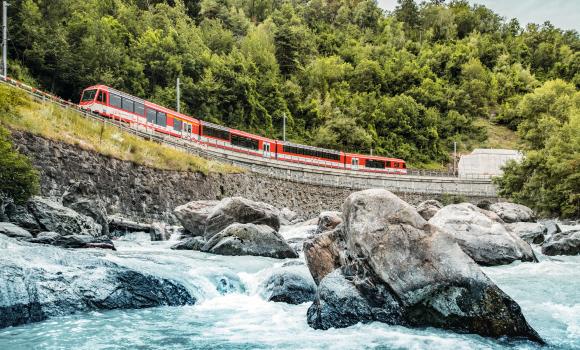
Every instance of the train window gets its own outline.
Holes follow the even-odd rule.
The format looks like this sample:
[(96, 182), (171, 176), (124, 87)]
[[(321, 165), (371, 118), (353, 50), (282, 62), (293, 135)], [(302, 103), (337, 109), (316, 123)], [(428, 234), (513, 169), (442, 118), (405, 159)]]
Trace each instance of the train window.
[(366, 162), (365, 166), (366, 168), (383, 169), (385, 168), (385, 162), (380, 160), (376, 160), (368, 159)]
[(246, 137), (234, 134), (231, 134), (231, 143), (234, 145), (249, 149), (258, 150), (259, 148), (259, 144), (258, 140), (253, 139)]
[(92, 101), (94, 98), (96, 94), (97, 89), (92, 89), (94, 90), (90, 90), (84, 91), (82, 96), (81, 101), (82, 102)]
[(122, 98), (118, 95), (111, 93), (109, 97), (109, 101), (111, 106), (119, 108), (123, 107), (122, 106)]
[(99, 91), (99, 93), (97, 97), (97, 101), (102, 102), (100, 103), (105, 103), (106, 101), (106, 96), (104, 91)]
[(402, 163), (402, 168), (405, 169), (406, 169), (406, 163)]
[(144, 115), (144, 108), (145, 108), (143, 104), (138, 102), (135, 102), (134, 107), (134, 112), (139, 115)]
[(156, 124), (160, 126), (165, 127), (166, 125), (166, 114), (162, 112), (157, 112), (157, 119)]
[(183, 122), (181, 120), (177, 119), (174, 118), (174, 121), (173, 126), (174, 130), (179, 131), (183, 130), (182, 129), (182, 124)]
[(230, 137), (230, 132), (226, 130), (220, 129), (204, 124), (202, 130), (202, 134), (206, 136), (208, 136), (229, 141)]
[(122, 109), (126, 111), (133, 112), (134, 112), (134, 103), (132, 100), (125, 98), (123, 98), (122, 101)]
[(147, 122), (154, 123), (156, 122), (156, 111), (148, 108), (147, 111)]

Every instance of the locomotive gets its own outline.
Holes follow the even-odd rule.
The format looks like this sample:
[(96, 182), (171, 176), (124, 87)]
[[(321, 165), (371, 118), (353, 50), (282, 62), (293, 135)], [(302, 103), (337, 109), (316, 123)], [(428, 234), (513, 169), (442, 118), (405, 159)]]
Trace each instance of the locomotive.
[(128, 123), (131, 127), (143, 130), (150, 130), (173, 137), (200, 143), (208, 146), (245, 154), (279, 161), (297, 163), (326, 168), (344, 169), (365, 172), (400, 174), (407, 174), (405, 161), (400, 159), (357, 154), (315, 147), (267, 138), (200, 120), (125, 93), (104, 85), (94, 85), (83, 90), (79, 104), (82, 109), (86, 109), (105, 117)]

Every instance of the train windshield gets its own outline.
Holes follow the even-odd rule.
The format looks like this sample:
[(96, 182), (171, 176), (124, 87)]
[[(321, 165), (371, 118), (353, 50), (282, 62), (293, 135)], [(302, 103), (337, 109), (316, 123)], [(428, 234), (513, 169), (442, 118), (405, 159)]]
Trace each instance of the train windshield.
[(91, 90), (88, 90), (84, 91), (81, 100), (81, 102), (85, 102), (94, 100), (95, 95), (97, 90), (95, 89)]

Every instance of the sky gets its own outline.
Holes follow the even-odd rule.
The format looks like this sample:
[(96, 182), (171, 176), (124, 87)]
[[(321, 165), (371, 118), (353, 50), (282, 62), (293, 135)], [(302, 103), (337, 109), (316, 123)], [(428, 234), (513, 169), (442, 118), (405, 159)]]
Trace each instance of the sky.
[[(574, 29), (580, 32), (580, 0), (468, 0), (472, 4), (479, 4), (484, 5), (500, 15), (508, 19), (517, 18), (522, 27), (531, 22), (541, 24), (548, 20), (557, 27), (564, 29)], [(380, 7), (387, 10), (393, 10), (397, 4), (397, 0), (377, 0)], [(416, 0), (418, 4), (422, 0)]]

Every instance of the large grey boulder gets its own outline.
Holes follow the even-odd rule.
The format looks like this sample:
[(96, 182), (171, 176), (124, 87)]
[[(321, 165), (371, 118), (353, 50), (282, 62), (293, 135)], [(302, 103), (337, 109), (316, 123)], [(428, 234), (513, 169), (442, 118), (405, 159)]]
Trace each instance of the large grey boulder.
[(273, 271), (266, 279), (262, 286), (261, 295), (269, 301), (289, 303), (290, 304), (299, 304), (314, 301), (316, 296), (316, 286), (306, 266), (302, 265), (294, 265), (279, 268)]
[(52, 247), (35, 245), (0, 236), (0, 328), (41, 321), (48, 318), (93, 310), (131, 309), (171, 305), (185, 305), (195, 303), (195, 299), (185, 287), (173, 281), (157, 277), (118, 265), (96, 254)]
[(11, 202), (6, 205), (5, 211), (5, 215), (8, 221), (33, 233), (41, 232), (42, 228), (32, 213), (31, 213), (26, 204), (24, 205), (17, 205)]
[(266, 225), (244, 224), (235, 223), (230, 225), (221, 232), (211, 237), (203, 247), (201, 251), (223, 255), (245, 255), (262, 256), (276, 258), (297, 258), (298, 254), (291, 248), (281, 235), (272, 228)]
[(522, 222), (531, 222), (535, 221), (535, 216), (532, 210), (524, 205), (506, 202), (501, 202), (490, 205), (490, 210), (498, 215), (503, 221), (507, 223)]
[(28, 208), (38, 223), (42, 231), (53, 231), (63, 235), (88, 235), (97, 237), (101, 235), (102, 227), (89, 217), (79, 213), (56, 202), (46, 198), (35, 196), (28, 203)]
[(517, 303), (497, 287), (471, 258), (463, 252), (453, 237), (441, 229), (428, 223), (409, 205), (382, 188), (352, 193), (343, 205), (344, 224), (343, 235), (346, 247), (344, 265), (323, 278), (318, 288), (318, 298), (308, 311), (307, 322), (314, 328), (346, 327), (359, 322), (378, 321), (406, 326), (435, 327), (495, 337), (521, 337), (542, 343), (541, 338), (527, 323)]
[(443, 204), (436, 200), (428, 200), (421, 203), (417, 206), (417, 212), (426, 220), (430, 220), (442, 207), (443, 209)]
[(266, 203), (253, 201), (240, 197), (224, 198), (213, 210), (206, 220), (206, 226), (204, 236), (208, 239), (212, 237), (234, 223), (238, 223), (242, 224), (251, 223), (257, 225), (265, 225), (270, 227), (276, 231), (278, 231), (280, 227), (279, 213), (277, 209)]
[(461, 203), (447, 206), (438, 211), (429, 223), (444, 229), (452, 235), (462, 249), (479, 264), (488, 266), (508, 264), (518, 260), (525, 261), (537, 261), (530, 245), (514, 233), (507, 230), (503, 223), (496, 214), (479, 208), (469, 203)]
[(333, 230), (337, 226), (342, 223), (342, 213), (335, 211), (325, 211), (321, 212), (318, 218), (316, 235), (324, 232)]
[(194, 237), (203, 235), (205, 230), (206, 221), (213, 209), (219, 202), (214, 200), (201, 200), (199, 201), (193, 201), (177, 207), (174, 210), (174, 214), (183, 226), (188, 232), (190, 236)]
[(89, 217), (93, 219), (97, 224), (101, 225), (101, 231), (100, 235), (109, 236), (109, 223), (107, 215), (106, 208), (103, 202), (99, 199), (95, 199), (79, 198), (65, 195), (63, 198), (63, 205), (79, 213)]
[(202, 236), (198, 236), (194, 237), (191, 237), (181, 241), (171, 246), (170, 249), (175, 250), (194, 250), (198, 251), (202, 249), (206, 242), (205, 241)]
[(541, 223), (525, 222), (517, 222), (515, 223), (509, 223), (504, 226), (509, 230), (515, 233), (525, 241), (531, 244), (540, 244), (544, 241), (547, 230), (545, 226)]
[(33, 238), (32, 234), (28, 231), (11, 223), (7, 222), (0, 222), (0, 233), (9, 237), (29, 238)]
[(43, 232), (36, 237), (28, 240), (29, 243), (47, 244), (64, 248), (95, 248), (116, 250), (114, 244), (108, 236), (104, 236), (96, 237), (88, 235), (60, 235), (54, 232)]
[(327, 275), (343, 264), (344, 251), (345, 247), (341, 236), (342, 232), (342, 225), (340, 225), (333, 230), (325, 232), (317, 235), (305, 241), (303, 245), (304, 256), (309, 269), (314, 280), (318, 284)]
[(580, 254), (580, 229), (579, 229), (557, 233), (552, 236), (545, 241), (541, 249), (543, 254), (552, 256), (557, 255), (576, 255)]
[(557, 233), (562, 232), (560, 227), (556, 221), (554, 220), (545, 220), (539, 222), (546, 228), (545, 237), (548, 238)]

